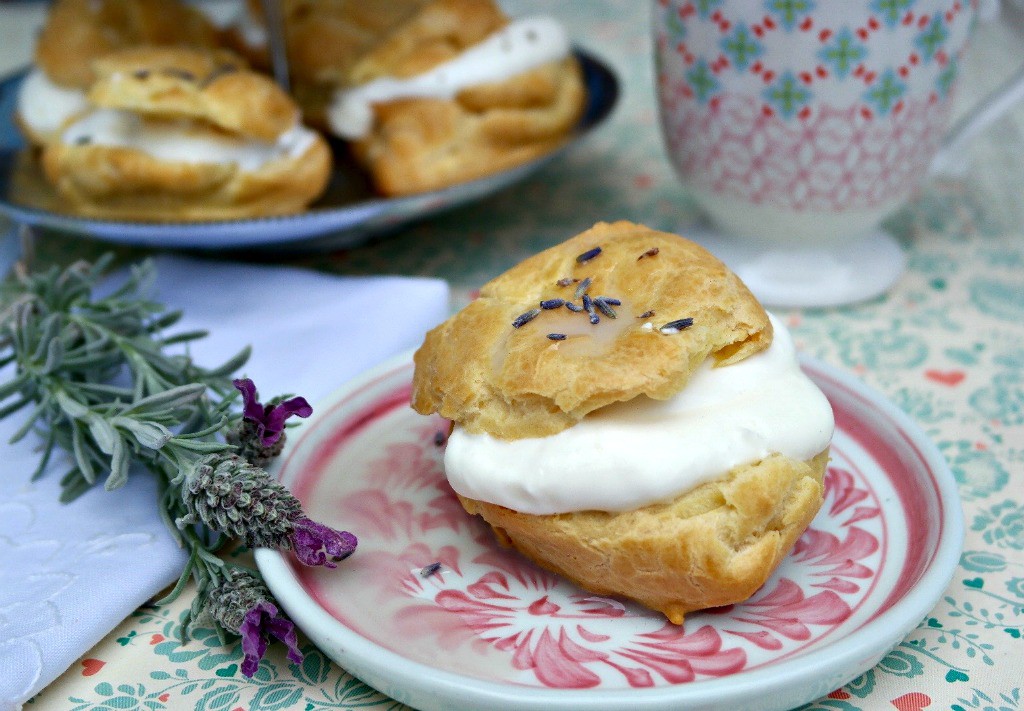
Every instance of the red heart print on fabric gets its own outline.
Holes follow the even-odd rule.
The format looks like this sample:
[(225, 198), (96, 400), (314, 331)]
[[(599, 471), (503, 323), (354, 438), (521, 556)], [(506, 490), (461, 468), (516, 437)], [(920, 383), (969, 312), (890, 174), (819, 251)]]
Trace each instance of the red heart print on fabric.
[(919, 711), (931, 705), (932, 701), (928, 695), (918, 692), (913, 692), (902, 695), (890, 701), (900, 711)]
[(964, 380), (967, 375), (962, 371), (955, 370), (949, 371), (930, 370), (925, 370), (925, 377), (935, 382), (952, 387), (958, 384)]
[(93, 658), (88, 658), (81, 661), (83, 667), (82, 674), (84, 676), (92, 676), (99, 672), (105, 664), (105, 662), (101, 660)]

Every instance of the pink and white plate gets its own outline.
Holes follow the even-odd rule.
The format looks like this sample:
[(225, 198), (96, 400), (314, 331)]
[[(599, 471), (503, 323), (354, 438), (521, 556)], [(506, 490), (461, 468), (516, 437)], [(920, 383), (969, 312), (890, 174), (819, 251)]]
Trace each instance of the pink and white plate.
[(857, 380), (813, 360), (802, 365), (833, 403), (837, 422), (823, 508), (786, 561), (758, 593), (745, 603), (689, 615), (683, 629), (634, 604), (591, 594), (497, 546), (489, 529), (462, 510), (442, 471), (444, 420), (418, 415), (408, 407), (413, 363), (408, 353), (360, 377), (321, 403), (313, 417), (294, 432), (276, 474), (302, 501), (311, 518), (357, 533), (360, 549), (335, 570), (305, 568), (287, 555), (259, 549), (255, 559), (269, 586), (294, 621), (321, 650), (354, 675), (393, 698), (420, 709), (787, 709), (823, 696), (874, 665), (928, 614), (948, 584), (960, 556), (963, 522), (954, 480), (942, 456), (907, 416)]

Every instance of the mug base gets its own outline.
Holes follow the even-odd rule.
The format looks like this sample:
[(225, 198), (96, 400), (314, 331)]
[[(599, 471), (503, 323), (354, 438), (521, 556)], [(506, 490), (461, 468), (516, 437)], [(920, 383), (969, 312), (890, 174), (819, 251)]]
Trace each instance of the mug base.
[(707, 248), (735, 272), (764, 306), (809, 308), (841, 306), (865, 301), (884, 294), (899, 278), (906, 268), (906, 256), (896, 240), (889, 233), (879, 229), (843, 243), (816, 247), (773, 246), (726, 236), (705, 225), (682, 229), (683, 234)]

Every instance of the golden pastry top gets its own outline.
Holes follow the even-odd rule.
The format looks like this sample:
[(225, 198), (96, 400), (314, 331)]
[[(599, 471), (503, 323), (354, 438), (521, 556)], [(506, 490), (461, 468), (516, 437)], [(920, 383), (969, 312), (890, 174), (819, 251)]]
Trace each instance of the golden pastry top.
[(342, 82), (347, 85), (359, 85), (384, 76), (406, 78), (422, 73), (455, 57), (467, 48), (485, 39), (508, 23), (508, 18), (493, 0), (431, 0), (395, 28), (356, 62)]
[(93, 62), (97, 80), (89, 91), (88, 98), (95, 106), (123, 109), (151, 116), (198, 119), (233, 133), (264, 140), (273, 140), (296, 124), (300, 112), (293, 100), (269, 77), (249, 70), (240, 58), (224, 50), (202, 50), (177, 47), (137, 47), (110, 54)]
[(624, 221), (598, 224), (572, 239), (529, 258), (482, 287), (479, 298), (430, 333), (416, 355), (412, 406), (422, 414), (437, 412), (471, 432), (484, 432), (502, 439), (545, 436), (566, 429), (597, 408), (643, 395), (664, 400), (681, 391), (695, 370), (710, 356), (723, 366), (767, 348), (773, 335), (767, 313), (739, 279), (703, 247), (680, 237)]
[(358, 59), (391, 31), (415, 15), (426, 4), (428, 0), (286, 0), (285, 5), (285, 27), (292, 74), (299, 81), (334, 85), (346, 81), (349, 70)]
[(87, 88), (93, 81), (92, 61), (109, 52), (141, 44), (164, 45), (182, 45), (198, 47), (216, 47), (217, 31), (200, 12), (176, 0), (57, 0), (50, 9), (36, 44), (35, 61), (55, 83), (67, 87)]

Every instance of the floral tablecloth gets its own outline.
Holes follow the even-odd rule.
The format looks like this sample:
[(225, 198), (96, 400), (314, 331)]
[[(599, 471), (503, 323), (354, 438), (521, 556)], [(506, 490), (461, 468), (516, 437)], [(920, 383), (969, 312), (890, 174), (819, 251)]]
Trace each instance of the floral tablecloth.
[[(909, 270), (888, 296), (846, 308), (781, 311), (804, 351), (860, 377), (912, 415), (947, 457), (960, 488), (968, 529), (960, 566), (936, 609), (873, 670), (807, 707), (818, 709), (1016, 709), (1024, 707), (1024, 486), (1024, 199), (1024, 111), (1019, 110), (989, 129), (971, 148), (971, 164), (962, 178), (929, 183), (916, 201), (886, 223), (909, 253)], [(304, 265), (342, 274), (401, 273), (446, 277), (462, 302), (472, 289), (524, 257), (567, 238), (599, 220), (629, 219), (683, 234), (696, 215), (662, 153), (653, 93), (646, 4), (628, 0), (602, 0), (553, 6), (524, 0), (505, 4), (515, 13), (541, 8), (562, 14), (578, 41), (614, 67), (622, 86), (620, 102), (608, 124), (562, 159), (528, 181), (488, 199), (347, 252), (316, 254), (234, 254), (234, 258)], [(240, 646), (221, 647), (213, 632), (179, 642), (180, 622), (191, 597), (186, 593), (172, 606), (139, 609), (26, 706), (33, 709), (339, 709), (404, 709), (352, 677), (303, 640), (304, 663), (288, 664), (281, 649), (274, 648), (251, 680), (240, 675)], [(986, 25), (967, 55), (960, 101), (966, 104), (1009, 74), (1020, 57), (1020, 37), (1003, 25)], [(106, 246), (49, 234), (39, 244), (39, 259), (60, 262), (105, 251)], [(133, 259), (142, 252), (120, 249), (120, 256)]]

